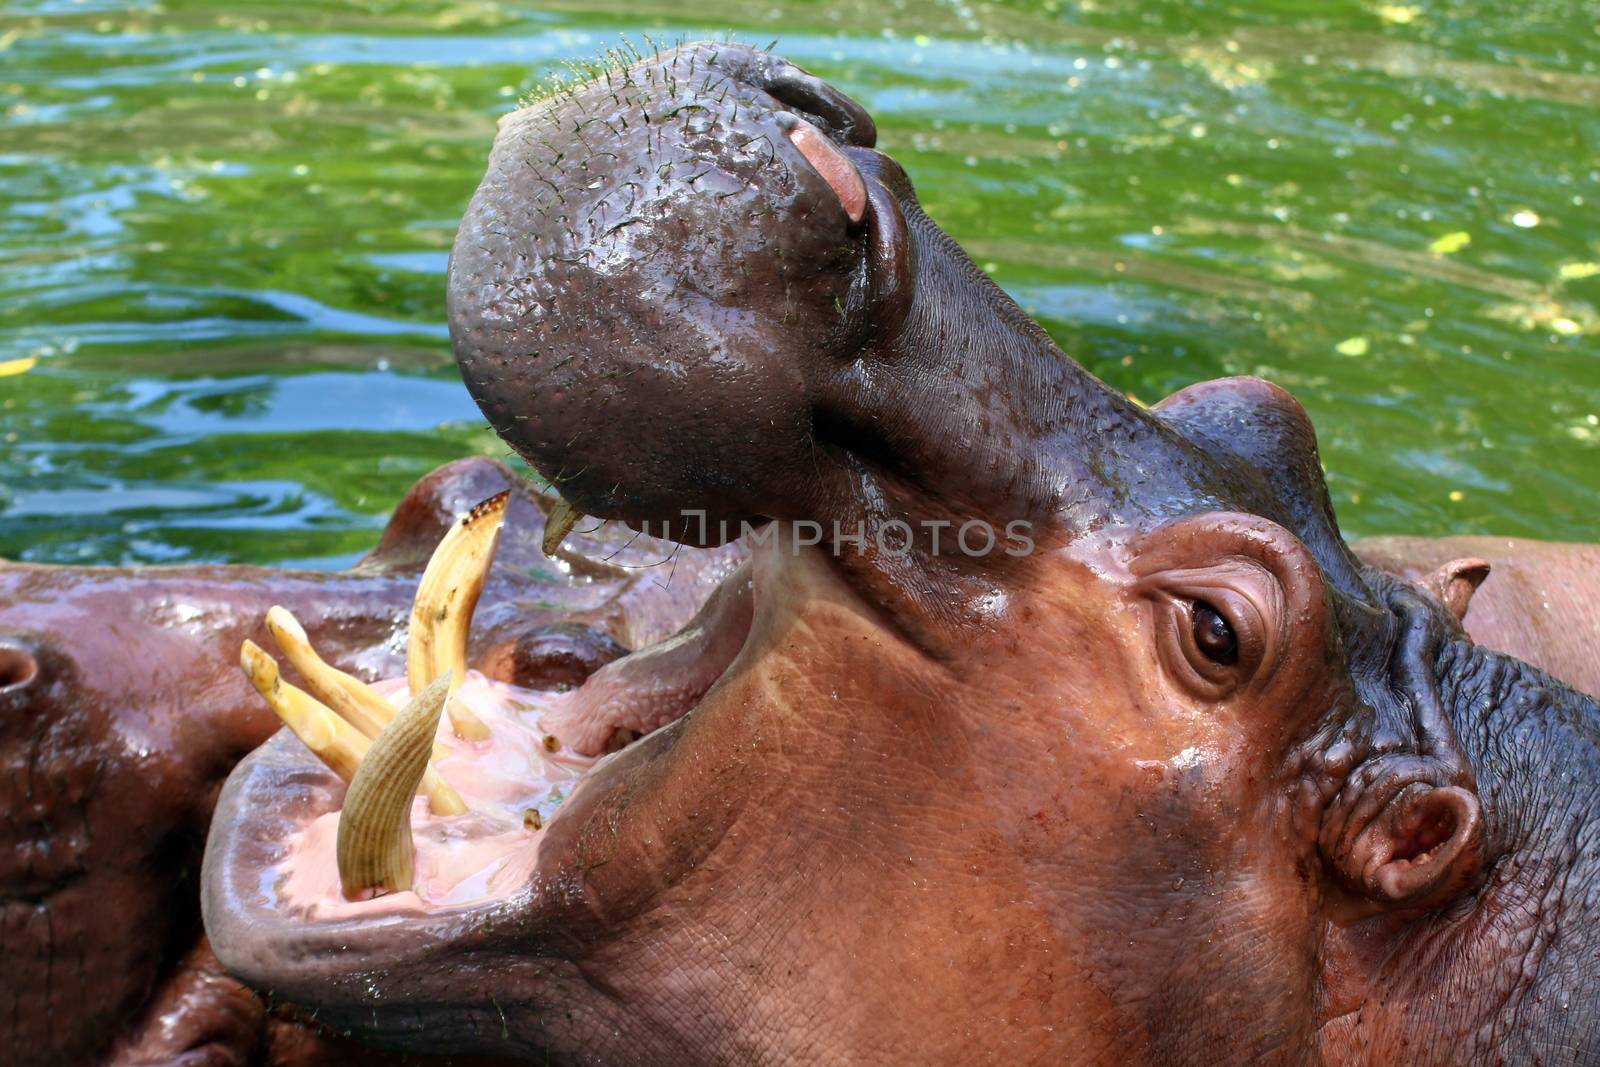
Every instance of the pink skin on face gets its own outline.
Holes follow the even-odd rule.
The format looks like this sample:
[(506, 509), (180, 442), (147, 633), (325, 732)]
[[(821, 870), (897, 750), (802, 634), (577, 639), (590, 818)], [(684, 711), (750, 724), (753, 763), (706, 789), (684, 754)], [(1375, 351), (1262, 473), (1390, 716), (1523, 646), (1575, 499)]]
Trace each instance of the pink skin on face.
[(828, 137), (804, 120), (799, 120), (788, 132), (789, 138), (834, 191), (851, 222), (858, 223), (864, 216), (866, 205), (866, 192), (864, 182), (854, 164), (847, 159)]

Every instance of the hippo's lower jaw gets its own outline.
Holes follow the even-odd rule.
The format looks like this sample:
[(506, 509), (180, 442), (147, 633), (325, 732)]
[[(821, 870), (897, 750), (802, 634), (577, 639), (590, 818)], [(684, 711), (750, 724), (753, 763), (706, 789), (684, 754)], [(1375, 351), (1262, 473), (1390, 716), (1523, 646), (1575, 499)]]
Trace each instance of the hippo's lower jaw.
[[(255, 986), (311, 1010), (323, 1022), (348, 1025), (412, 1051), (548, 1049), (551, 1034), (507, 1034), (501, 1012), (523, 1012), (512, 983), (478, 987), (476, 976), (538, 969), (536, 1002), (578, 1014), (596, 1010), (584, 995), (562, 1004), (560, 975), (630, 924), (645, 920), (707, 856), (737, 817), (745, 791), (729, 787), (707, 794), (696, 778), (708, 749), (726, 750), (740, 731), (761, 731), (760, 717), (739, 699), (704, 700), (717, 691), (751, 686), (749, 671), (787, 637), (814, 624), (818, 611), (843, 615), (872, 642), (901, 645), (819, 551), (796, 545), (792, 530), (779, 524), (750, 562), (733, 573), (687, 626), (672, 638), (613, 661), (569, 693), (551, 698), (556, 711), (515, 723), (495, 722), (495, 746), (508, 728), (531, 736), (531, 747), (572, 749), (582, 756), (613, 752), (592, 767), (536, 838), (532, 836), (505, 867), (532, 871), (526, 879), (434, 901), (410, 894), (312, 906), (291, 887), (308, 828), (341, 807), (347, 787), (286, 730), (238, 765), (218, 801), (205, 860), (203, 904), (211, 944), (228, 969)], [(719, 704), (745, 722), (700, 729), (694, 712), (703, 702)], [(660, 797), (692, 790), (701, 806), (688, 811)]]

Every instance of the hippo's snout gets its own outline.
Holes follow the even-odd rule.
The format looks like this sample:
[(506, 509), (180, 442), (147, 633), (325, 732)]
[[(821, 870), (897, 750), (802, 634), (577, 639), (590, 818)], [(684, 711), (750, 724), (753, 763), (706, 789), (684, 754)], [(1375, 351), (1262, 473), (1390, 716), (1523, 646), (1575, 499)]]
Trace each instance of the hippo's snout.
[(873, 295), (886, 289), (881, 274), (904, 268), (904, 258), (882, 250), (903, 245), (898, 208), (856, 156), (871, 156), (877, 130), (860, 104), (786, 61), (743, 45), (704, 43), (609, 68), (594, 79), (504, 119), (483, 182), (467, 212), (452, 253), (449, 299), (452, 338), (468, 387), (497, 430), (580, 508), (638, 523), (679, 520), (689, 508), (730, 524), (779, 516), (795, 498), (810, 503), (829, 489), (817, 476), (819, 408), (846, 354), (876, 325)]
[(34, 743), (38, 719), (49, 715), (57, 702), (57, 683), (70, 678), (75, 673), (70, 658), (63, 655), (54, 641), (29, 629), (7, 627), (0, 630), (0, 744), (29, 745)]
[(923, 213), (903, 169), (872, 146), (877, 131), (858, 103), (791, 64), (749, 47), (709, 41), (615, 67), (503, 121), (487, 169), (453, 246), (448, 293), (452, 341), (469, 389), (499, 434), (583, 511), (662, 531), (685, 543), (719, 543), (766, 519), (819, 523), (831, 531), (906, 523), (921, 550), (940, 554), (932, 530), (979, 520), (1000, 531), (1020, 522), (1075, 533), (1104, 524), (1168, 515), (1203, 495), (1213, 465), (1169, 429), (1079, 368)]

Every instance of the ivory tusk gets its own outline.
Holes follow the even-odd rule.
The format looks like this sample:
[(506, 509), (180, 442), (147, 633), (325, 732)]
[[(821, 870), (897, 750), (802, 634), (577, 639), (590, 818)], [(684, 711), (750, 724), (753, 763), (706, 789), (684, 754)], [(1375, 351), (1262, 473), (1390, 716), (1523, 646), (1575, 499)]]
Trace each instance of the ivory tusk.
[[(467, 669), (466, 654), (472, 616), (490, 568), (510, 495), (506, 490), (477, 505), (445, 534), (431, 557), (418, 587), (411, 616), (407, 663), (408, 682), (412, 693), (420, 693), (446, 672), (455, 680), (449, 695), (465, 680)], [(483, 740), (489, 737), (487, 725), (460, 700), (448, 700), (447, 704), (453, 730), (465, 740)]]
[(372, 743), (347, 792), (337, 831), (336, 854), (342, 889), (348, 900), (372, 889), (411, 890), (414, 879), (414, 847), (411, 829), (411, 801), (425, 772), (432, 743), (451, 688), (452, 675), (447, 671), (411, 700)]

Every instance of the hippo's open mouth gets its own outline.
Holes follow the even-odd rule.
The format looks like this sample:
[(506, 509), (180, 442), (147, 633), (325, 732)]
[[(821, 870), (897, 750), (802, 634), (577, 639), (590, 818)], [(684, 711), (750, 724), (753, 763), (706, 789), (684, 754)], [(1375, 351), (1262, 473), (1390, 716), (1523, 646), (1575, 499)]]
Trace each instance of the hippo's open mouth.
[[(444, 677), (409, 702), (403, 681), (379, 683), (368, 690), (392, 702), (390, 729), (356, 752), (335, 735), (355, 736), (346, 722), (331, 730), (303, 718), (308, 696), (275, 676), (254, 679), (291, 726), (239, 765), (220, 798), (206, 857), (205, 919), (212, 942), (238, 975), (298, 1003), (328, 1007), (334, 1020), (346, 995), (363, 1004), (430, 1002), (429, 983), (438, 980), (440, 1000), (460, 1002), (459, 970), (526, 965), (529, 945), (580, 941), (596, 923), (612, 925), (649, 906), (638, 887), (664, 891), (694, 865), (726, 827), (709, 811), (659, 811), (651, 792), (669, 789), (698, 749), (727, 740), (683, 737), (703, 699), (741, 675), (743, 658), (761, 658), (760, 644), (787, 630), (801, 605), (831, 600), (864, 629), (881, 630), (875, 611), (845, 585), (824, 553), (795, 543), (793, 531), (780, 523), (677, 635), (604, 665), (574, 689), (533, 690), (491, 680), (472, 670), (444, 709)], [(430, 749), (416, 749), (397, 824), (353, 832), (350, 822), (361, 775), (408, 713), (431, 698)], [(287, 650), (299, 639), (292, 617), (275, 608), (267, 624)], [(347, 857), (346, 840), (364, 834), (381, 842), (364, 868)], [(613, 863), (631, 891), (617, 900), (594, 876)], [(404, 848), (402, 881), (387, 880), (388, 840), (398, 835)], [(246, 671), (260, 672), (262, 652), (247, 643)], [(290, 656), (311, 683), (304, 656)], [(330, 683), (323, 677), (312, 688), (328, 694)], [(432, 1038), (441, 1024), (429, 1014)]]
[(440, 546), (422, 581), (412, 615), (408, 678), (367, 685), (321, 660), (292, 614), (277, 606), (267, 616), (267, 627), (308, 685), (310, 693), (282, 681), (275, 659), (247, 640), (242, 663), (258, 689), (292, 731), (348, 787), (339, 807), (318, 814), (282, 843), (277, 860), (261, 868), (255, 887), (272, 912), (301, 920), (361, 920), (485, 906), (523, 889), (539, 862), (544, 831), (565, 800), (606, 758), (684, 718), (728, 669), (749, 637), (753, 597), (749, 564), (732, 574), (684, 629), (668, 640), (606, 664), (575, 689), (531, 690), (470, 672), (453, 686), (449, 668), (461, 669), (474, 599), (488, 569), (506, 494), (471, 510)]

